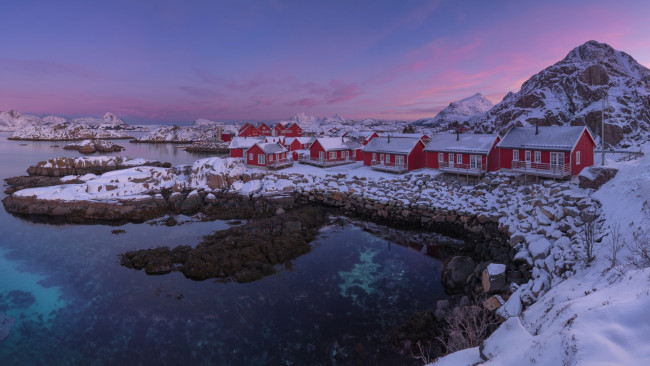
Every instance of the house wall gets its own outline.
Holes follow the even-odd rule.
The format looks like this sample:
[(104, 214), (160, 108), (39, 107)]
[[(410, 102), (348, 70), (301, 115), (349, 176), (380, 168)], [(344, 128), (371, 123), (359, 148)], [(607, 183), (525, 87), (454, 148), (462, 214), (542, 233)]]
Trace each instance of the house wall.
[[(265, 155), (263, 151), (256, 145), (255, 145), (249, 149), (246, 153), (245, 159), (248, 166), (249, 165), (260, 166), (264, 166), (267, 164), (258, 164), (258, 155)], [(252, 155), (252, 160), (250, 157), (251, 153)], [(269, 160), (265, 159), (265, 162)]]
[(234, 149), (230, 149), (230, 157), (235, 158), (239, 158), (244, 157), (244, 149), (238, 148)]
[[(575, 175), (579, 174), (584, 168), (594, 165), (594, 155), (595, 143), (592, 139), (586, 129), (581, 136), (573, 151), (571, 153), (572, 170), (572, 174)], [(580, 151), (581, 158), (580, 161), (580, 165), (576, 164), (577, 159), (576, 156), (578, 151)]]
[(251, 125), (249, 125), (244, 129), (243, 129), (239, 135), (239, 136), (246, 137), (257, 137), (262, 135), (258, 129)]
[(286, 130), (285, 131), (285, 136), (290, 137), (302, 137), (302, 130), (298, 125), (294, 124), (293, 124)]
[(270, 136), (271, 134), (271, 129), (265, 124), (263, 123), (259, 125), (257, 129), (258, 129), (261, 134), (265, 136)]
[[(312, 145), (309, 150), (310, 150), (310, 155), (311, 159), (318, 159), (319, 157), (319, 152), (324, 151), (322, 152), (326, 151), (324, 149), (318, 140), (316, 140)], [(327, 158), (327, 154), (325, 157)]]
[(486, 158), (487, 166), (487, 170), (490, 172), (497, 171), (500, 169), (500, 165), (499, 152), (496, 146), (500, 141), (500, 137), (497, 136)]
[(408, 167), (408, 171), (423, 168), (425, 167), (425, 163), (426, 157), (424, 150), (425, 145), (420, 141), (418, 142), (410, 153), (408, 154), (406, 163)]

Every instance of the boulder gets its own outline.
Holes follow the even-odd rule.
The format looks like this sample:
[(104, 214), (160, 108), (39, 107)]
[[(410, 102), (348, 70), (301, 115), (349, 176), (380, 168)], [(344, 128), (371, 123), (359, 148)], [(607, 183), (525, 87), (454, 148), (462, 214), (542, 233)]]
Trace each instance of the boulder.
[(528, 249), (533, 259), (533, 260), (544, 259), (549, 253), (552, 246), (550, 242), (545, 238), (541, 238), (534, 241), (529, 244)]
[(500, 264), (491, 263), (487, 267), (482, 274), (482, 281), (483, 289), (485, 293), (494, 293), (499, 292), (505, 289), (506, 285), (506, 267), (504, 264)]
[(15, 319), (5, 314), (0, 314), (0, 341), (4, 340), (9, 334), (15, 322)]
[(483, 301), (483, 307), (489, 311), (494, 311), (501, 307), (502, 306), (504, 302), (502, 298), (497, 295), (495, 295)]
[(588, 188), (597, 190), (604, 184), (616, 176), (618, 169), (614, 168), (600, 167), (596, 166), (592, 166), (582, 170), (578, 177), (579, 179), (579, 186), (586, 189)]
[(455, 256), (446, 264), (443, 270), (443, 283), (449, 291), (460, 291), (466, 283), (468, 278), (473, 272), (476, 266), (472, 258), (465, 256)]

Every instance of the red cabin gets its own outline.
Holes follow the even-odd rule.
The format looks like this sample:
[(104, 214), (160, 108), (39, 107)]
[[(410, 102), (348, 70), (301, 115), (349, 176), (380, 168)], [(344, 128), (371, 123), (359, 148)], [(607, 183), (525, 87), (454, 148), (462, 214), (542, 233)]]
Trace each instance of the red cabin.
[(238, 131), (238, 136), (245, 137), (255, 137), (262, 136), (262, 133), (254, 126), (251, 124), (247, 123)]
[(372, 139), (363, 149), (364, 165), (369, 166), (373, 169), (390, 172), (401, 173), (425, 167), (425, 155), (424, 151), (425, 145), (422, 139), (410, 137), (377, 137)]
[(595, 139), (587, 127), (583, 126), (546, 126), (542, 127), (513, 127), (502, 139), (497, 146), (499, 152), (501, 168), (516, 173), (553, 178), (567, 178), (578, 174), (586, 167), (593, 165), (594, 157)]
[(500, 136), (496, 134), (457, 134), (441, 133), (434, 136), (427, 145), (425, 149), (426, 157), (426, 167), (434, 169), (438, 169), (444, 172), (480, 176), (488, 172), (496, 171), (500, 168), (498, 151), (496, 147), (500, 140)]
[(270, 136), (271, 134), (271, 128), (267, 125), (264, 123), (262, 123), (258, 125), (257, 128), (261, 134), (261, 135), (266, 136)]
[(354, 138), (338, 137), (326, 137), (322, 138), (317, 138), (311, 145), (309, 149), (310, 152), (309, 157), (301, 161), (306, 163), (323, 167), (346, 164), (356, 162), (356, 156), (362, 153), (363, 146)]
[[(353, 137), (357, 139), (361, 144), (365, 146), (374, 138), (379, 136), (377, 132), (371, 131), (348, 131), (343, 134), (343, 136), (348, 137)], [(363, 154), (357, 154), (357, 161), (363, 161)]]
[[(298, 160), (300, 154), (306, 155), (310, 155), (309, 149), (316, 138), (312, 137), (286, 137), (284, 141), (284, 145), (288, 150), (292, 152), (292, 154), (294, 161)], [(361, 153), (357, 155), (362, 155)]]
[(285, 126), (284, 134), (285, 136), (290, 137), (299, 137), (303, 136), (303, 131), (301, 127), (296, 123), (293, 123), (286, 127)]
[(237, 158), (243, 158), (245, 153), (249, 149), (257, 143), (265, 141), (263, 137), (234, 137), (230, 142), (229, 146), (230, 150), (230, 157)]
[(287, 132), (287, 131), (285, 128), (285, 126), (278, 122), (279, 123), (277, 123), (271, 127), (271, 136), (286, 136)]
[(293, 165), (293, 162), (290, 156), (288, 156), (288, 150), (278, 143), (274, 142), (269, 143), (263, 142), (258, 142), (246, 151), (246, 162), (247, 166), (252, 166), (273, 169), (278, 169), (288, 167)]

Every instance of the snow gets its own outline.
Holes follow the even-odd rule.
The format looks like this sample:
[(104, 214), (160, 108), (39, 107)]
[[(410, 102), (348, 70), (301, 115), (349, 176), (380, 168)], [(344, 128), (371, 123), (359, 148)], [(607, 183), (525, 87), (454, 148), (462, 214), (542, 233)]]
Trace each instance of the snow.
[(369, 142), (364, 148), (364, 152), (388, 153), (403, 154), (409, 154), (414, 148), (420, 140), (419, 138), (397, 137), (376, 137)]
[(489, 153), (497, 138), (498, 134), (461, 134), (440, 133), (433, 135), (430, 141), (425, 148), (425, 151), (460, 152), (475, 152), (485, 154)]
[[(497, 147), (504, 148), (541, 148), (563, 150), (572, 150), (578, 141), (586, 127), (582, 126), (544, 126), (540, 127), (512, 127), (499, 143)], [(536, 129), (539, 132), (536, 134)]]
[(489, 276), (496, 276), (506, 272), (506, 266), (503, 264), (499, 264), (491, 263), (487, 266), (487, 272)]
[(452, 122), (456, 122), (461, 124), (468, 120), (472, 117), (486, 112), (492, 108), (495, 105), (479, 93), (477, 93), (471, 96), (449, 104), (447, 107), (442, 110), (432, 119), (422, 119), (415, 122), (416, 125), (431, 126), (445, 125)]
[(338, 137), (326, 137), (322, 138), (317, 138), (316, 141), (319, 142), (325, 151), (348, 150), (355, 150), (360, 149), (364, 146), (356, 140), (352, 138)]
[(234, 137), (230, 142), (229, 148), (232, 149), (241, 149), (239, 148), (247, 149), (253, 146), (257, 143), (259, 142), (263, 142), (265, 139), (265, 137)]

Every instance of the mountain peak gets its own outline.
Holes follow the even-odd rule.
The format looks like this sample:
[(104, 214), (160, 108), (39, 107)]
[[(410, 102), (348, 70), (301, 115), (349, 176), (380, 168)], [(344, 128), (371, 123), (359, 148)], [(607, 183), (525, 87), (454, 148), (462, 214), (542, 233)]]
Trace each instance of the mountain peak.
[(464, 98), (458, 101), (451, 102), (446, 108), (442, 110), (432, 119), (422, 119), (414, 122), (415, 125), (430, 126), (444, 125), (454, 122), (459, 123), (463, 123), (473, 117), (484, 113), (494, 106), (492, 102), (491, 102), (480, 93), (477, 93), (469, 97)]

